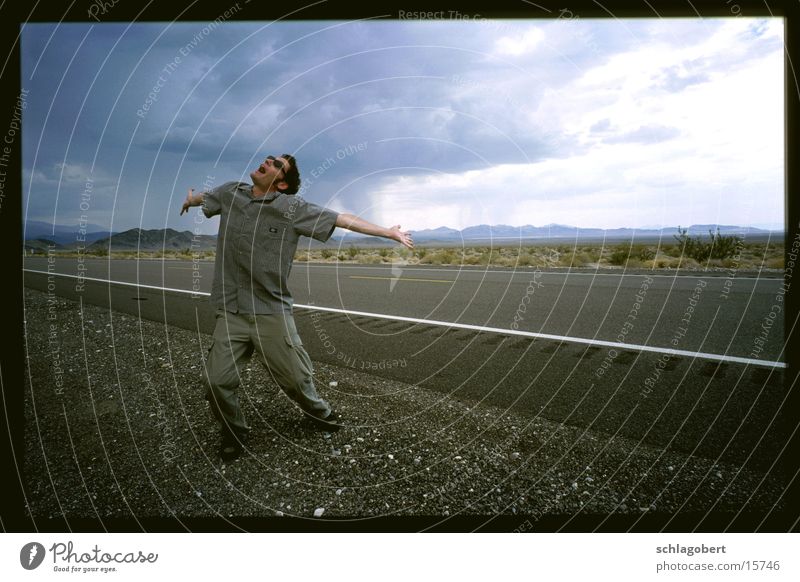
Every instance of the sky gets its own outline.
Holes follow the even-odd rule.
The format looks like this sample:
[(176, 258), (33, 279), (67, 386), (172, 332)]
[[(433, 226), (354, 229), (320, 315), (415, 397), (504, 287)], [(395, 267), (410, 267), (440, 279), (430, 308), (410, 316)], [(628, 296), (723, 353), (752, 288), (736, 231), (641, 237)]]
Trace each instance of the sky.
[(306, 200), (381, 224), (415, 230), (445, 226), (458, 229), (480, 224), (532, 225), (563, 224), (588, 228), (649, 227), (716, 223), (781, 228), (784, 220), (784, 105), (783, 20), (743, 18), (705, 19), (241, 22), (25, 24), (22, 33), (24, 218), (69, 225), (85, 222), (118, 232), (131, 228), (171, 228), (216, 234), (218, 220), (178, 214), (188, 188), (205, 190), (232, 180), (250, 182), (249, 173), (269, 154), (292, 153), (298, 160)]

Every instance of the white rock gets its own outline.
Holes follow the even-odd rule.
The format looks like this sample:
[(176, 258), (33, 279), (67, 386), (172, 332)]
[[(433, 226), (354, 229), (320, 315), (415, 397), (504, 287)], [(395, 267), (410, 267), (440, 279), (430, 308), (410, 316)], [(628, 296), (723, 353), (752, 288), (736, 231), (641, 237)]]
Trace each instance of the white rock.
[(284, 513), (283, 512), (278, 510), (279, 511), (275, 511), (275, 516), (279, 517), (283, 517), (284, 515)]
[(330, 381), (329, 384), (330, 387), (336, 387), (338, 386), (338, 382), (336, 381)]
[(325, 509), (321, 507), (316, 509), (315, 508), (314, 514), (313, 512), (314, 517), (321, 517), (323, 514), (325, 510)]
[(336, 491), (336, 495), (341, 495), (342, 493), (342, 489), (337, 489)]
[(520, 457), (520, 453), (516, 452), (513, 452), (510, 457), (511, 457), (512, 460), (515, 460), (519, 458)]
[(672, 466), (668, 466), (667, 469), (669, 472), (673, 472), (674, 471), (674, 467)]
[(389, 454), (387, 455), (388, 459), (393, 460), (394, 458), (395, 457), (391, 454)]

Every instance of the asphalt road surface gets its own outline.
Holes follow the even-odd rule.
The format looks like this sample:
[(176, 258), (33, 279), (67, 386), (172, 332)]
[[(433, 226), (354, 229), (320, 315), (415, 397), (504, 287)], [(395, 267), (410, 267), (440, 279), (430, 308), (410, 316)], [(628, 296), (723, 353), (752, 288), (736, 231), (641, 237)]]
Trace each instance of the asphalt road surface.
[[(725, 273), (607, 273), (500, 269), (393, 266), (345, 266), (296, 263), (289, 281), (296, 304), (413, 318), (421, 321), (397, 321), (380, 317), (296, 308), (296, 321), (311, 358), (438, 390), (447, 397), (508, 407), (516, 412), (637, 439), (648, 445), (670, 448), (728, 462), (746, 463), (763, 470), (772, 464), (795, 424), (781, 405), (784, 401), (782, 279), (739, 273), (732, 279)], [(209, 293), (213, 277), (212, 262), (146, 261), (57, 258), (50, 266), (45, 258), (26, 258), (25, 269), (63, 273), (71, 278), (25, 271), (25, 286), (210, 334), (215, 318), (207, 297), (184, 292)], [(484, 327), (556, 336), (547, 340), (479, 329)], [(77, 275), (170, 289), (131, 286), (74, 279)], [(458, 329), (426, 324), (424, 320), (469, 324), (478, 328)], [(628, 348), (616, 348), (593, 340), (628, 343)], [(748, 363), (725, 359), (732, 356), (754, 360)], [(639, 344), (657, 351), (640, 351)]]

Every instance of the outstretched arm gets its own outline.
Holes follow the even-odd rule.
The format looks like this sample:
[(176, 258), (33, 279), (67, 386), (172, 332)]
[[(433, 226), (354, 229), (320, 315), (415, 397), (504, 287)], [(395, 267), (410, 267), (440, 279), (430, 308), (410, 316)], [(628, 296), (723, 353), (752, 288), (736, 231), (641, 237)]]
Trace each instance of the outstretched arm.
[(183, 203), (180, 214), (181, 215), (188, 211), (190, 207), (198, 206), (202, 205), (204, 200), (204, 196), (202, 193), (194, 195), (194, 189), (189, 189), (187, 196)]
[(400, 230), (400, 225), (396, 225), (390, 228), (385, 228), (369, 222), (351, 214), (342, 213), (338, 215), (336, 222), (336, 226), (364, 234), (386, 238), (397, 241), (410, 249), (414, 248), (412, 236), (409, 232)]

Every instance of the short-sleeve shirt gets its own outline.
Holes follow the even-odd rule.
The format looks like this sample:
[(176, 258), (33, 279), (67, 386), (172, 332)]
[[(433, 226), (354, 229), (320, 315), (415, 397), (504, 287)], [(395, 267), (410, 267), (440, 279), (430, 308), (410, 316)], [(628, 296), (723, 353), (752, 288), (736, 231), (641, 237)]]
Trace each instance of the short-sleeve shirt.
[(335, 228), (338, 213), (306, 201), (302, 197), (275, 192), (257, 198), (252, 195), (252, 185), (240, 182), (228, 182), (204, 194), (203, 211), (207, 218), (220, 214), (214, 275), (211, 297), (212, 304), (227, 311), (248, 314), (269, 314), (292, 311), (293, 302), (287, 283), (300, 235), (307, 236), (322, 242), (328, 241)]

